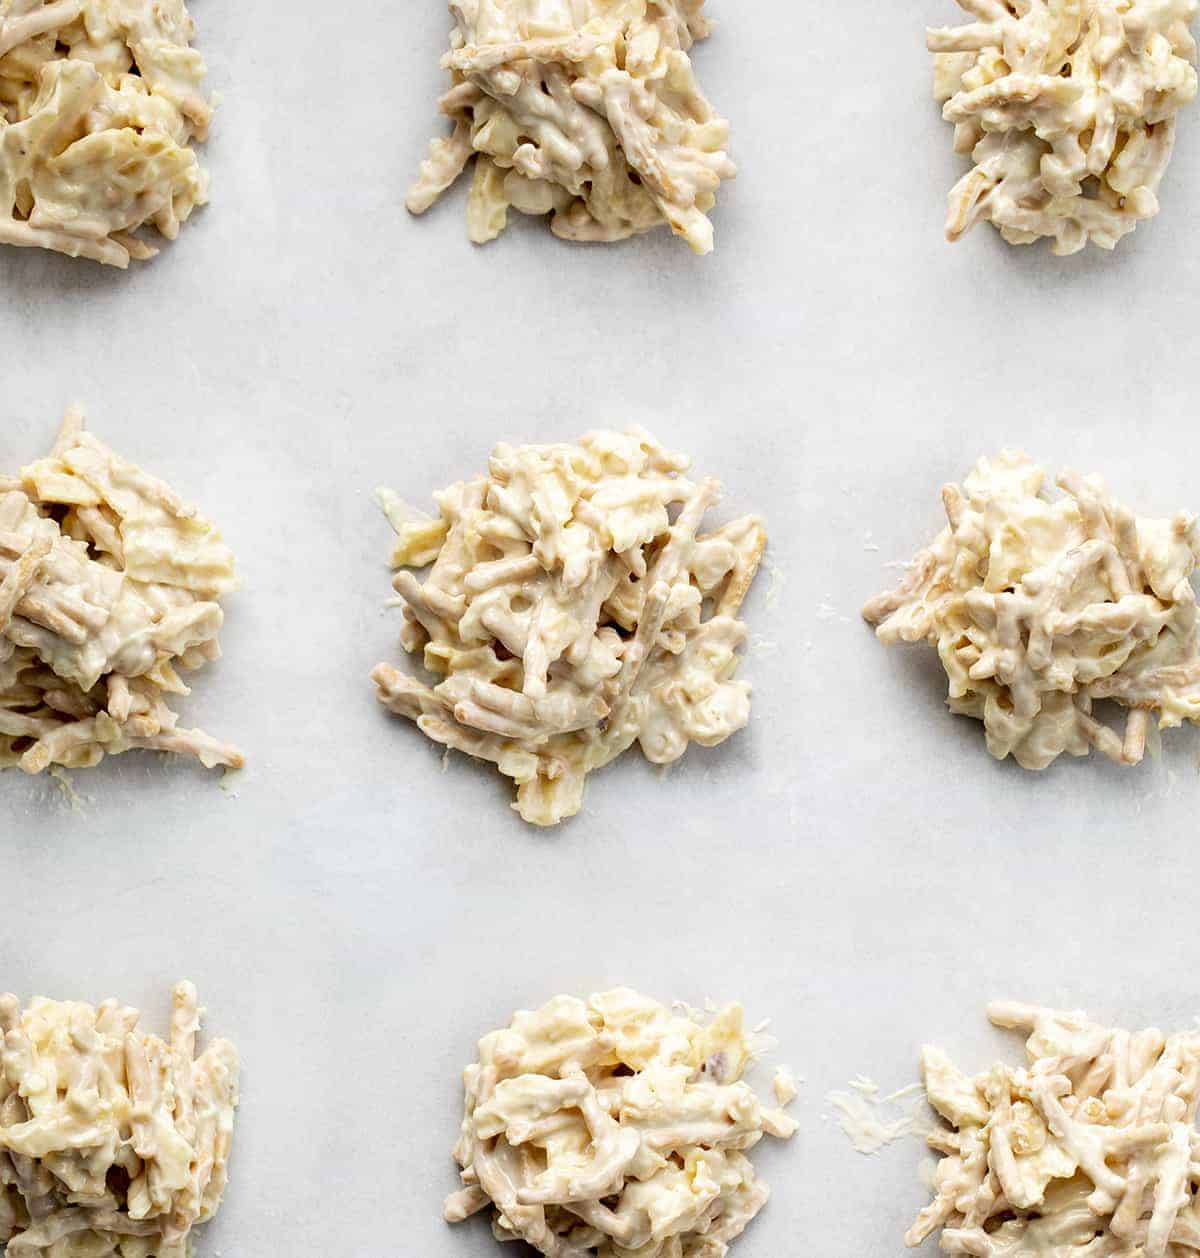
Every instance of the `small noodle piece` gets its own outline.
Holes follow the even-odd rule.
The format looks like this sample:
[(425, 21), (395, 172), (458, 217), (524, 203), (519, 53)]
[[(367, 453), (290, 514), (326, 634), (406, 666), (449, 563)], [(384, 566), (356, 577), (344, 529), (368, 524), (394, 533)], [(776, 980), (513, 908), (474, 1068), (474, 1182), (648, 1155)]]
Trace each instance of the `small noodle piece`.
[(1166, 1036), (1153, 1028), (1134, 1033), (1101, 1027), (1079, 1012), (1063, 1012), (1015, 1003), (995, 1003), (987, 1011), (994, 1025), (1028, 1034), (1026, 1067), (999, 1064), (972, 1079), (957, 1069), (941, 1050), (927, 1045), (922, 1052), (922, 1069), (929, 1102), (948, 1124), (929, 1134), (928, 1144), (942, 1156), (934, 1175), (934, 1197), (904, 1238), (914, 1248), (939, 1229), (941, 1251), (981, 1258), (1191, 1258), (1200, 1253), (1200, 1136), (1195, 1125), (1200, 1086), (1200, 1033), (1194, 1030)]
[(239, 1057), (229, 1041), (213, 1040), (198, 1056), (196, 1042), (201, 1013), (193, 985), (183, 981), (174, 990), (169, 1039), (163, 1040), (138, 1028), (140, 1013), (109, 999), (98, 1006), (36, 998), (24, 1010), (15, 996), (0, 994), (0, 1243), (9, 1258), (189, 1258), (191, 1229), (215, 1216), (225, 1189), (238, 1093)]
[(416, 215), (431, 207), (475, 157), (474, 177), (467, 205), (469, 236), (477, 244), (492, 240), (506, 228), (509, 208), (531, 215), (551, 215), (552, 232), (572, 241), (615, 241), (667, 224), (699, 255), (713, 250), (713, 229), (709, 217), (720, 181), (734, 178), (736, 170), (726, 151), (730, 128), (703, 96), (688, 55), (694, 43), (710, 33), (700, 0), (450, 0), (455, 23), (443, 66), (451, 72), (452, 85), (439, 106), (455, 128), (449, 137), (434, 139), (406, 205)]
[(480, 1041), (478, 1061), (464, 1070), (465, 1113), (455, 1153), (464, 1187), (446, 1200), (445, 1218), (454, 1223), (491, 1206), (493, 1232), (499, 1241), (523, 1241), (552, 1258), (721, 1258), (769, 1198), (745, 1152), (767, 1134), (787, 1140), (797, 1125), (779, 1110), (767, 1111), (741, 1077), (760, 1045), (744, 1031), (741, 1006), (731, 1005), (701, 1022), (627, 989), (615, 989), (586, 1000), (559, 995), (538, 1010), (517, 1012), (506, 1029), (491, 1032)]
[[(647, 759), (661, 765), (679, 760), (691, 742), (714, 747), (749, 722), (750, 686), (733, 679), (747, 627), (736, 617), (766, 546), (763, 523), (750, 515), (703, 534), (698, 529), (719, 494), (718, 482), (687, 480), (688, 458), (666, 450), (645, 430), (589, 432), (578, 445), (496, 446), (487, 473), (437, 494), (437, 519), (403, 506), (393, 494), (380, 495), (399, 538), (392, 557), (404, 620), (400, 642), (408, 652), (422, 651), (425, 667), (445, 680), (431, 688), (383, 663), (373, 673), (379, 701), (443, 745), (493, 763), (518, 785), (516, 807), (526, 821), (548, 827), (580, 811), (586, 774), (610, 762), (638, 740)], [(407, 570), (433, 564), (423, 584)]]
[[(949, 524), (929, 548), (917, 554), (901, 587), (871, 600), (862, 611), (884, 644), (925, 641), (936, 647), (948, 677), (950, 710), (983, 721), (989, 752), (1000, 760), (1011, 754), (1025, 769), (1043, 770), (1061, 754), (1086, 755), (1093, 746), (1118, 764), (1140, 763), (1151, 718), (1163, 729), (1200, 721), (1200, 665), (1196, 597), (1190, 578), (1200, 555), (1200, 533), (1194, 516), (1182, 512), (1170, 520), (1139, 517), (1109, 496), (1101, 478), (1065, 472), (1056, 481), (1063, 493), (1056, 499), (1045, 492), (1045, 472), (1021, 452), (1004, 451), (995, 460), (981, 459), (962, 486), (946, 485), (941, 493)], [(1092, 716), (1093, 702), (1106, 698), (1130, 710), (1122, 735)]]

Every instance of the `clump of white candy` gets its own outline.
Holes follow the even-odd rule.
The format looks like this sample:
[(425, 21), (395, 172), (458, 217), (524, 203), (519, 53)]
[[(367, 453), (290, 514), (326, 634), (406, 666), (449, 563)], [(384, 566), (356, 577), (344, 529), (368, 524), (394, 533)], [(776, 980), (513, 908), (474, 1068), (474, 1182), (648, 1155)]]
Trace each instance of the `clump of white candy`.
[(219, 598), (236, 587), (233, 557), (215, 527), (165, 485), (118, 456), (84, 429), (81, 413), (69, 411), (52, 454), (23, 469), (18, 478), (0, 476), (0, 768), (16, 765), (34, 774), (56, 765), (70, 768), (91, 767), (106, 756), (141, 748), (192, 755), (208, 766), (240, 767), (244, 761), (237, 749), (195, 730), (181, 730), (166, 698), (190, 693), (179, 673), (198, 669), (219, 657), (218, 635), (224, 620)]
[(754, 1054), (754, 1044), (743, 1030), (741, 1006), (731, 1005), (704, 1024), (625, 988), (582, 999), (559, 995), (536, 1012), (517, 1012), (507, 1029), (492, 1032), (479, 1042), (479, 1060), (464, 1071), (465, 1115), (455, 1154), (465, 1187), (446, 1201), (446, 1218), (453, 1223), (492, 1206), (494, 1235), (501, 1241), (523, 1241), (551, 1258), (720, 1258), (769, 1198), (745, 1152), (766, 1133), (786, 1139), (797, 1125), (779, 1110), (765, 1111), (751, 1088), (739, 1079)]
[(946, 234), (954, 240), (982, 219), (990, 220), (1010, 244), (1025, 244), (1049, 236), (1057, 254), (1071, 254), (1090, 242), (1108, 249), (1159, 209), (1158, 191), (1173, 149), (1176, 113), (1197, 95), (1196, 46), (1188, 27), (1197, 10), (1196, 0), (958, 0), (977, 21), (958, 28), (929, 30), (926, 42), (935, 55), (935, 92), (946, 120), (955, 125), (955, 152), (973, 157), (974, 167), (952, 190)]
[(684, 475), (690, 460), (666, 450), (644, 430), (590, 432), (576, 445), (496, 446), (486, 475), (453, 486), (436, 496), (441, 515), (435, 520), (386, 498), (399, 538), (392, 564), (402, 569), (433, 565), (424, 584), (406, 569), (393, 580), (405, 613), (401, 644), (445, 680), (431, 688), (383, 663), (373, 673), (380, 701), (438, 742), (495, 764), (518, 785), (516, 808), (527, 821), (548, 826), (579, 812), (587, 773), (610, 762), (637, 740), (650, 761), (669, 764), (683, 755), (690, 741), (713, 747), (744, 726), (749, 718), (750, 686), (733, 679), (747, 628), (736, 617), (767, 543), (760, 520), (749, 515), (702, 535), (698, 528), (720, 491), (715, 479), (694, 483)]
[(915, 1247), (939, 1227), (941, 1251), (981, 1258), (1193, 1258), (1200, 1253), (1200, 1134), (1194, 1128), (1200, 1087), (1200, 1035), (1195, 1030), (1166, 1036), (1154, 1029), (1133, 1033), (1100, 1027), (1080, 1013), (1063, 1013), (1025, 1005), (1002, 1003), (990, 1005), (989, 1016), (996, 1025), (1029, 1033), (1026, 1067), (998, 1065), (972, 1079), (958, 1070), (940, 1050), (926, 1046), (921, 1057), (928, 1100), (950, 1125), (929, 1136), (930, 1145), (944, 1155), (934, 1177), (935, 1197), (904, 1238)]
[[(1045, 473), (1022, 453), (1010, 451), (980, 462), (961, 487), (948, 484), (941, 493), (949, 524), (929, 548), (916, 555), (903, 586), (868, 602), (863, 613), (884, 643), (927, 641), (936, 647), (949, 679), (949, 709), (984, 721), (989, 751), (999, 759), (1011, 754), (1025, 769), (1045, 769), (1059, 754), (1085, 755), (1092, 746), (1119, 763), (1139, 763), (1152, 716), (1164, 728), (1200, 721), (1200, 649), (1195, 592), (1189, 579), (1200, 556), (1200, 533), (1194, 516), (1182, 513), (1169, 520), (1141, 518), (1110, 498), (1101, 479), (1066, 472), (1057, 479), (1064, 494), (1056, 499), (1044, 493)], [(1123, 738), (1092, 715), (1094, 700), (1112, 699), (1130, 710)]]
[(424, 213), (457, 178), (473, 155), (477, 155), (467, 214), (470, 239), (480, 244), (504, 231), (509, 207), (534, 215), (552, 214), (551, 229), (562, 238), (578, 241), (614, 241), (666, 223), (699, 254), (712, 250), (713, 229), (707, 217), (720, 182), (737, 173), (726, 152), (729, 124), (714, 113), (695, 78), (688, 51), (711, 30), (700, 0), (452, 0), (449, 7), (456, 20), (444, 65), (454, 81), (439, 107), (455, 124), (450, 138), (434, 140), (406, 204), (412, 213)]
[(191, 143), (206, 138), (213, 108), (203, 89), (206, 70), (201, 56), (189, 46), (194, 26), (182, 0), (0, 0), (0, 243), (43, 248), (124, 268), (132, 258), (149, 259), (158, 249), (135, 233), (148, 223), (171, 240), (195, 207), (207, 201), (208, 177), (199, 165)]
[(7, 1258), (188, 1258), (192, 1228), (215, 1215), (225, 1187), (238, 1091), (239, 1057), (230, 1042), (215, 1039), (197, 1056), (199, 1013), (195, 988), (185, 981), (174, 989), (170, 1036), (167, 1042), (138, 1028), (139, 1012), (109, 1000), (98, 1006), (36, 998), (23, 1010), (14, 995), (0, 996), (0, 1245), (7, 1243)]

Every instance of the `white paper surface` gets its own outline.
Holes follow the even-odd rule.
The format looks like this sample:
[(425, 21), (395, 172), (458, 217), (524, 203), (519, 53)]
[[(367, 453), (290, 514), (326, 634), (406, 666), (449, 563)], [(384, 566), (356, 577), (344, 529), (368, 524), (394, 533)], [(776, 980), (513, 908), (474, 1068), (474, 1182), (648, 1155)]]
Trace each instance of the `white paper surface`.
[[(1160, 215), (1110, 256), (1010, 249), (986, 226), (954, 248), (941, 239), (946, 192), (964, 167), (930, 97), (922, 25), (956, 18), (952, 4), (713, 2), (721, 27), (695, 57), (707, 93), (731, 117), (740, 172), (715, 211), (717, 254), (702, 261), (665, 233), (614, 248), (569, 247), (526, 218), (483, 251), (465, 240), (462, 186), (419, 222), (401, 204), (433, 129), (447, 16), (437, 1), (346, 5), (195, 0), (201, 47), (224, 101), (208, 150), (214, 201), (157, 260), (124, 274), (32, 251), (0, 253), (0, 467), (11, 470), (45, 451), (64, 404), (79, 400), (100, 437), (167, 480), (221, 524), (240, 561), (245, 590), (229, 602), (222, 663), (199, 674), (184, 719), (241, 744), (251, 765), (228, 789), (192, 766), (131, 755), (75, 777), (84, 815), (72, 815), (49, 780), (0, 779), (0, 989), (137, 1003), (162, 1027), (171, 983), (187, 975), (244, 1058), (244, 1095), (228, 1200), (200, 1255), (478, 1258), (498, 1252), (485, 1227), (442, 1224), (464, 1066), (479, 1035), (553, 994), (628, 983), (666, 1000), (742, 999), (752, 1020), (770, 1015), (784, 1061), (803, 1077), (795, 1141), (755, 1151), (774, 1198), (733, 1252), (745, 1258), (893, 1256), (924, 1193), (916, 1141), (862, 1158), (836, 1129), (824, 1096), (861, 1070), (890, 1090), (915, 1078), (919, 1044), (931, 1037), (978, 1069), (1006, 1042), (987, 1030), (982, 1007), (993, 996), (1066, 1004), (1131, 1025), (1188, 1025), (1200, 1006), (1194, 979), (1197, 735), (1182, 731), (1136, 771), (1070, 760), (1037, 777), (987, 757), (979, 725), (947, 716), (935, 654), (880, 648), (856, 612), (941, 525), (938, 487), (1002, 444), (1023, 446), (1048, 465), (1103, 471), (1120, 497), (1149, 515), (1197, 506), (1195, 401), (1200, 109), (1184, 117)], [(483, 467), (492, 442), (567, 439), (599, 424), (643, 423), (726, 483), (725, 512), (761, 511), (771, 527), (771, 562), (748, 603), (754, 707), (750, 730), (662, 775), (631, 755), (593, 779), (583, 816), (551, 833), (524, 827), (499, 776), (442, 753), (373, 701), (370, 667), (400, 657), (386, 561), (392, 536), (371, 495), (384, 482), (412, 501)]]

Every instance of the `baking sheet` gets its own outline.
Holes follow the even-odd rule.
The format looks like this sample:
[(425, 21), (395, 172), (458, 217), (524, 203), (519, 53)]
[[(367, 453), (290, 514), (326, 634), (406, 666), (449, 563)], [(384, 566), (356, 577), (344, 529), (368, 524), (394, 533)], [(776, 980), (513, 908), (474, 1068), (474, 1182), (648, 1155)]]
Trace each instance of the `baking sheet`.
[[(1107, 256), (1009, 249), (986, 227), (952, 249), (941, 237), (946, 192), (963, 167), (929, 94), (922, 25), (955, 18), (951, 4), (712, 4), (722, 26), (695, 57), (705, 89), (732, 120), (740, 175), (716, 209), (717, 254), (700, 261), (666, 234), (611, 248), (571, 248), (528, 219), (483, 251), (465, 241), (462, 187), (417, 223), (401, 202), (433, 128), (447, 16), (439, 3), (286, 6), (195, 0), (199, 40), (224, 101), (208, 151), (214, 201), (156, 261), (124, 274), (35, 252), (0, 253), (0, 466), (12, 468), (44, 452), (65, 403), (84, 403), (96, 433), (203, 505), (238, 552), (245, 590), (229, 602), (223, 661), (199, 675), (184, 718), (244, 746), (251, 767), (227, 784), (188, 766), (131, 755), (75, 778), (79, 815), (47, 780), (0, 780), (0, 984), (22, 993), (136, 1002), (164, 1026), (170, 983), (186, 975), (244, 1056), (244, 1097), (227, 1202), (199, 1249), (215, 1256), (482, 1258), (497, 1252), (485, 1226), (441, 1223), (460, 1106), (459, 1072), (479, 1035), (555, 993), (628, 983), (666, 1000), (742, 999), (752, 1020), (770, 1015), (782, 1060), (803, 1076), (795, 1141), (755, 1152), (775, 1197), (734, 1251), (743, 1258), (799, 1254), (892, 1256), (924, 1195), (915, 1140), (864, 1159), (830, 1121), (826, 1093), (862, 1071), (889, 1088), (914, 1080), (919, 1043), (933, 1037), (975, 1069), (1006, 1045), (982, 1016), (993, 996), (1080, 1006), (1128, 1025), (1189, 1025), (1200, 1004), (1194, 980), (1197, 734), (1175, 732), (1138, 771), (1070, 760), (1037, 777), (986, 756), (979, 726), (944, 713), (944, 680), (932, 652), (880, 648), (856, 611), (940, 525), (938, 487), (1002, 444), (1023, 446), (1046, 464), (1104, 471), (1120, 497), (1149, 515), (1195, 505), (1196, 199), (1200, 192), (1200, 109), (1184, 118), (1159, 217)], [(441, 752), (373, 702), (370, 667), (401, 657), (387, 597), (390, 533), (370, 494), (382, 482), (414, 501), (483, 465), (492, 442), (567, 439), (594, 425), (642, 422), (726, 483), (726, 513), (760, 510), (771, 525), (771, 562), (748, 603), (754, 707), (750, 730), (662, 775), (631, 755), (592, 779), (583, 816), (551, 833), (524, 828), (499, 777)]]

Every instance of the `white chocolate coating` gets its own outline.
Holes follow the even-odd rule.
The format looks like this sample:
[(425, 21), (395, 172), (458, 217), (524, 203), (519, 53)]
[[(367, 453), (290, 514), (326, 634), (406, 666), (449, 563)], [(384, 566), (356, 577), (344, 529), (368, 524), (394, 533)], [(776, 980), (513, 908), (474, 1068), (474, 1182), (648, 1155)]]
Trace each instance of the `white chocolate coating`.
[(106, 756), (141, 747), (196, 756), (207, 766), (241, 767), (242, 753), (197, 731), (180, 730), (165, 696), (190, 693), (176, 670), (194, 670), (219, 657), (218, 634), (224, 618), (218, 599), (236, 587), (233, 557), (215, 527), (161, 483), (122, 459), (82, 429), (82, 416), (70, 411), (52, 455), (24, 469), (19, 479), (0, 478), (0, 768), (15, 765), (36, 774), (55, 764), (68, 768), (90, 767)]
[[(1044, 490), (1045, 473), (1022, 453), (1007, 451), (994, 460), (982, 459), (961, 487), (949, 484), (941, 491), (949, 525), (928, 549), (917, 555), (901, 588), (870, 601), (862, 612), (884, 643), (926, 641), (936, 647), (948, 677), (950, 711), (984, 721), (989, 751), (999, 759), (1011, 754), (1025, 769), (1044, 769), (1061, 754), (1086, 755), (1092, 746), (1120, 764), (1140, 763), (1151, 716), (1164, 729), (1200, 720), (1200, 652), (1198, 648), (1196, 595), (1189, 579), (1200, 556), (1200, 536), (1195, 517), (1182, 513), (1170, 520), (1141, 518), (1110, 498), (1101, 479), (1066, 472), (1057, 479), (1063, 495), (1053, 500)], [(1131, 710), (1122, 737), (1092, 716), (1092, 701), (1109, 698)]]
[(449, 139), (435, 139), (406, 204), (415, 215), (426, 211), (457, 178), (473, 155), (477, 158), (467, 211), (469, 238), (478, 244), (492, 240), (505, 229), (509, 207), (534, 215), (552, 214), (551, 230), (563, 239), (612, 242), (666, 223), (699, 254), (712, 251), (713, 229), (708, 217), (720, 180), (733, 178), (737, 170), (725, 151), (730, 128), (703, 97), (688, 55), (693, 43), (710, 33), (701, 0), (450, 0), (456, 23), (443, 65), (452, 73), (452, 86), (439, 105), (455, 126)]
[(189, 45), (194, 27), (182, 0), (0, 0), (0, 243), (44, 248), (125, 269), (131, 258), (148, 259), (158, 250), (135, 233), (147, 224), (172, 241), (195, 207), (207, 201), (208, 180), (190, 144), (206, 137), (213, 109), (203, 92), (204, 62)]
[[(405, 613), (401, 644), (445, 679), (431, 689), (384, 663), (373, 672), (379, 701), (440, 743), (494, 763), (518, 785), (516, 808), (528, 822), (550, 826), (579, 811), (587, 773), (612, 761), (636, 740), (650, 761), (669, 764), (683, 755), (690, 740), (713, 747), (748, 723), (750, 686), (733, 679), (746, 629), (736, 616), (758, 566), (767, 539), (761, 522), (750, 515), (700, 535), (701, 519), (719, 495), (717, 482), (687, 480), (688, 458), (666, 451), (645, 431), (587, 433), (577, 445), (495, 447), (487, 474), (437, 494), (440, 518), (430, 519), (385, 500), (400, 539), (392, 563), (403, 570), (393, 580)], [(405, 569), (433, 564), (423, 585)]]
[(200, 1018), (194, 986), (185, 982), (175, 987), (169, 1041), (138, 1029), (139, 1013), (109, 1000), (98, 1006), (36, 998), (23, 1010), (14, 995), (0, 995), (0, 1241), (11, 1258), (189, 1258), (191, 1229), (216, 1214), (225, 1187), (238, 1091), (239, 1058), (229, 1042), (215, 1039), (197, 1056), (196, 1041)]
[(1200, 1252), (1200, 1136), (1195, 1127), (1200, 1081), (1200, 1033), (1193, 1031), (1166, 1036), (1154, 1029), (1133, 1033), (1099, 1027), (1080, 1013), (1063, 1013), (1021, 1004), (1000, 1003), (989, 1006), (988, 1015), (996, 1025), (1029, 1033), (1025, 1068), (998, 1065), (972, 1079), (959, 1071), (939, 1049), (927, 1046), (921, 1056), (928, 1100), (950, 1126), (929, 1135), (929, 1144), (943, 1155), (934, 1176), (935, 1197), (904, 1238), (913, 1247), (941, 1227), (940, 1248), (947, 1253), (992, 1258), (1193, 1258)]
[(935, 56), (935, 97), (944, 103), (943, 117), (955, 125), (955, 152), (972, 157), (974, 166), (951, 192), (946, 234), (953, 241), (981, 220), (990, 220), (1011, 245), (1052, 238), (1055, 254), (1074, 254), (1089, 242), (1110, 250), (1141, 221), (1159, 213), (1158, 191), (1173, 149), (1176, 113), (1197, 95), (1196, 46), (1188, 27), (1197, 10), (1197, 0), (958, 0), (976, 20), (962, 27), (929, 30), (926, 43)]
[(766, 1111), (741, 1076), (755, 1052), (743, 1029), (741, 1006), (729, 1005), (704, 1026), (626, 988), (581, 999), (560, 995), (535, 1012), (517, 1012), (507, 1029), (492, 1032), (479, 1042), (479, 1060), (464, 1071), (465, 1116), (455, 1153), (464, 1187), (446, 1200), (446, 1219), (455, 1223), (491, 1205), (494, 1233), (500, 1241), (522, 1240), (551, 1258), (721, 1258), (769, 1197), (744, 1153), (766, 1134), (789, 1139), (797, 1125), (780, 1111)]

